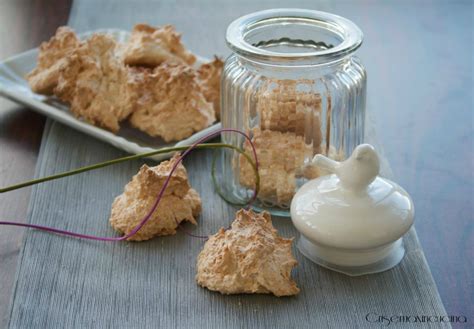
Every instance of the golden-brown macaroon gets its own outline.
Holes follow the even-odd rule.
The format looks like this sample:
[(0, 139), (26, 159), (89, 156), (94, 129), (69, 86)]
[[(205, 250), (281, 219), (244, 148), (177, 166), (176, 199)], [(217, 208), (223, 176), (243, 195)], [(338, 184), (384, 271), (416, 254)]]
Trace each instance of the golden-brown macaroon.
[(212, 62), (206, 63), (200, 66), (198, 70), (198, 76), (201, 85), (203, 89), (203, 93), (207, 101), (213, 103), (216, 117), (219, 121), (220, 117), (220, 101), (221, 79), (221, 75), (224, 64), (222, 60), (216, 56)]
[(135, 97), (129, 85), (133, 82), (126, 67), (120, 61), (115, 52), (117, 44), (112, 37), (102, 34), (95, 34), (76, 49), (67, 57), (67, 63), (61, 68), (57, 86), (53, 92), (62, 100), (69, 103), (71, 112), (77, 117), (81, 118), (90, 123), (107, 129), (113, 132), (119, 131), (119, 122), (128, 117), (132, 111)]
[(154, 67), (164, 62), (184, 63), (191, 65), (196, 61), (196, 57), (191, 52), (187, 51), (181, 42), (181, 34), (177, 33), (172, 25), (167, 25), (157, 28), (144, 24), (137, 24), (133, 29), (130, 38), (123, 48), (123, 59), (126, 65), (147, 66)]
[(55, 35), (47, 42), (42, 43), (39, 48), (38, 60), (36, 68), (31, 71), (26, 77), (33, 92), (41, 94), (51, 95), (57, 84), (60, 70), (65, 64), (65, 58), (81, 44), (73, 30), (65, 26), (63, 26), (58, 28)]
[(242, 209), (238, 211), (230, 229), (226, 230), (222, 228), (206, 242), (197, 259), (197, 270), (196, 281), (202, 287), (225, 294), (254, 293), (271, 293), (277, 296), (289, 296), (299, 294), (299, 289), (291, 277), (291, 269), (297, 265), (297, 260), (293, 257), (291, 247), (293, 239), (281, 238), (273, 227), (270, 214), (265, 212), (259, 214)]
[(184, 139), (212, 124), (215, 120), (215, 115), (212, 103), (207, 102), (197, 81), (196, 72), (187, 65), (166, 63), (157, 67), (152, 71), (142, 70), (140, 82), (137, 86), (141, 94), (135, 105), (136, 106), (130, 119), (132, 125), (152, 136), (160, 136), (167, 142)]
[[(165, 161), (154, 167), (143, 165), (139, 171), (125, 187), (124, 192), (114, 200), (109, 221), (114, 229), (123, 234), (128, 234), (136, 227), (152, 208), (163, 185), (177, 159), (177, 154), (171, 160)], [(127, 239), (133, 241), (141, 241), (150, 239), (156, 236), (175, 234), (178, 225), (185, 220), (197, 225), (195, 218), (201, 213), (201, 200), (198, 194), (189, 184), (186, 169), (180, 163), (172, 176), (170, 181), (157, 208), (147, 223), (134, 235)]]
[[(291, 132), (283, 132), (266, 130), (262, 130), (256, 128), (252, 130), (252, 141), (256, 149), (259, 164), (260, 188), (258, 196), (260, 200), (286, 207), (290, 202), (296, 188), (295, 177), (300, 177), (315, 178), (305, 176), (308, 174), (313, 175), (318, 174), (313, 171), (309, 172), (305, 169), (307, 165), (311, 160), (313, 156), (313, 149), (311, 144), (306, 144), (303, 137)], [(255, 188), (255, 174), (253, 169), (244, 156), (240, 155), (239, 160), (239, 180), (242, 185), (249, 188)], [(244, 149), (248, 154), (252, 154), (250, 143), (244, 142)]]
[(321, 98), (319, 94), (312, 90), (313, 81), (301, 80), (275, 80), (271, 79), (266, 81), (260, 89), (257, 95), (257, 104), (256, 108), (261, 117), (261, 128), (275, 131), (288, 132), (292, 132), (301, 135), (312, 136), (317, 146), (321, 141), (321, 133), (320, 120), (319, 116), (321, 112)]

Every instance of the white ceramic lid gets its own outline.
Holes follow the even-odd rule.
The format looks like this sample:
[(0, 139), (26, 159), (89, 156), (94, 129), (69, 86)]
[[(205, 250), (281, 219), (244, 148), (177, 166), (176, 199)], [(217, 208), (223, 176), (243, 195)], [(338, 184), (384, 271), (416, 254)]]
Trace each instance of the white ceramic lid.
[(385, 245), (395, 241), (407, 232), (413, 223), (414, 215), (414, 205), (408, 193), (398, 185), (391, 181), (378, 176), (379, 170), (379, 160), (374, 148), (368, 144), (362, 144), (356, 148), (350, 158), (343, 162), (338, 162), (317, 154), (313, 160), (316, 165), (334, 174), (315, 179), (302, 186), (293, 198), (291, 206), (291, 216), (294, 224), (304, 237), (313, 243), (329, 247), (345, 249), (369, 249)]

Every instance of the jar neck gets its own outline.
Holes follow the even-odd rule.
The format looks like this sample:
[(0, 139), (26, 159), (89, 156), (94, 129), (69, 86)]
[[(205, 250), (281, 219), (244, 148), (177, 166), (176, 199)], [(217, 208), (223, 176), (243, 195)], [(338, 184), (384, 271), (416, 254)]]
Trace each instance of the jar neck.
[(359, 28), (353, 23), (339, 16), (317, 11), (297, 9), (274, 9), (254, 13), (240, 18), (231, 23), (227, 31), (227, 42), (229, 46), (241, 59), (253, 64), (262, 66), (266, 65), (284, 67), (308, 67), (337, 65), (345, 60), (361, 45), (363, 36)]
[(281, 62), (276, 64), (271, 62), (261, 61), (255, 58), (250, 58), (247, 56), (242, 56), (239, 54), (232, 54), (228, 60), (235, 61), (240, 65), (243, 66), (248, 70), (250, 70), (259, 75), (264, 75), (268, 77), (274, 76), (281, 78), (288, 74), (289, 78), (294, 79), (300, 71), (302, 79), (303, 78), (307, 77), (309, 72), (313, 71), (315, 75), (320, 76), (332, 73), (339, 70), (345, 66), (350, 64), (355, 57), (354, 55), (349, 55), (330, 62), (298, 65), (283, 65)]

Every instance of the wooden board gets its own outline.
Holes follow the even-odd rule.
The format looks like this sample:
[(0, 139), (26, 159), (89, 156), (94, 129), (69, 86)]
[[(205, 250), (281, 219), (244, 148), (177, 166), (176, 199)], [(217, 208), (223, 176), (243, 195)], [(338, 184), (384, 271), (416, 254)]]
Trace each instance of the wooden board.
[[(0, 1), (0, 57), (1, 61), (13, 55), (38, 46), (43, 40), (48, 39), (58, 26), (66, 24), (73, 0), (36, 0), (34, 1)], [(44, 117), (22, 106), (0, 97), (0, 186), (5, 186), (29, 179), (33, 176), (35, 168), (45, 121)], [(8, 322), (8, 313), (15, 276), (24, 230), (19, 230), (14, 227), (0, 227), (0, 328), (5, 328)], [(0, 220), (26, 221), (26, 217), (30, 193), (30, 189), (24, 189), (9, 193), (0, 195)]]
[[(20, 263), (11, 316), (10, 328), (134, 327), (195, 328), (288, 328), (295, 324), (302, 328), (314, 328), (316, 324), (330, 328), (368, 328), (366, 317), (369, 313), (380, 315), (444, 314), (444, 310), (415, 233), (411, 230), (406, 239), (407, 254), (399, 267), (381, 274), (352, 278), (321, 268), (304, 258), (295, 250), (299, 265), (293, 275), (302, 291), (297, 297), (281, 298), (265, 295), (246, 295), (226, 296), (198, 287), (194, 280), (196, 258), (203, 245), (202, 240), (192, 238), (180, 232), (174, 236), (164, 237), (141, 243), (104, 243), (78, 240), (30, 230), (26, 235)], [(108, 223), (111, 201), (122, 192), (124, 186), (139, 169), (141, 162), (136, 161), (41, 185), (33, 189), (29, 221), (81, 232), (93, 232), (99, 235), (115, 235)], [(46, 137), (41, 150), (41, 164), (37, 174), (41, 176), (101, 161), (122, 155), (120, 151), (56, 123), (51, 123), (45, 132)], [(185, 162), (192, 186), (200, 193), (203, 200), (203, 210), (198, 227), (192, 231), (199, 234), (213, 233), (231, 222), (235, 209), (221, 200), (211, 187), (209, 169), (212, 152), (200, 151), (195, 153)], [(288, 218), (274, 218), (274, 225), (284, 237), (296, 236), (296, 232)]]

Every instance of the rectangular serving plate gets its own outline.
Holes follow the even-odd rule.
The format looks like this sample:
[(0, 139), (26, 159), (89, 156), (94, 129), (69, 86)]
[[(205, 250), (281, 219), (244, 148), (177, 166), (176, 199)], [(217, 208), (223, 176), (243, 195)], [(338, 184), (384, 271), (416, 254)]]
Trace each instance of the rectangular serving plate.
[[(121, 128), (117, 134), (92, 125), (75, 117), (69, 110), (68, 106), (60, 102), (55, 98), (37, 94), (31, 91), (25, 76), (36, 67), (38, 52), (38, 47), (10, 58), (0, 63), (0, 95), (30, 108), (68, 126), (114, 146), (131, 154), (138, 154), (155, 151), (165, 147), (182, 146), (189, 146), (207, 134), (218, 131), (221, 126), (219, 122), (194, 134), (188, 138), (175, 143), (167, 143), (162, 139), (149, 136), (125, 122), (121, 126)], [(80, 34), (78, 38), (85, 39), (94, 33), (105, 33), (110, 35), (120, 42), (126, 41), (130, 35), (128, 31), (113, 29), (100, 29)], [(159, 161), (171, 157), (170, 153), (153, 156), (149, 158)], [(205, 58), (197, 57), (197, 65), (207, 62)]]

